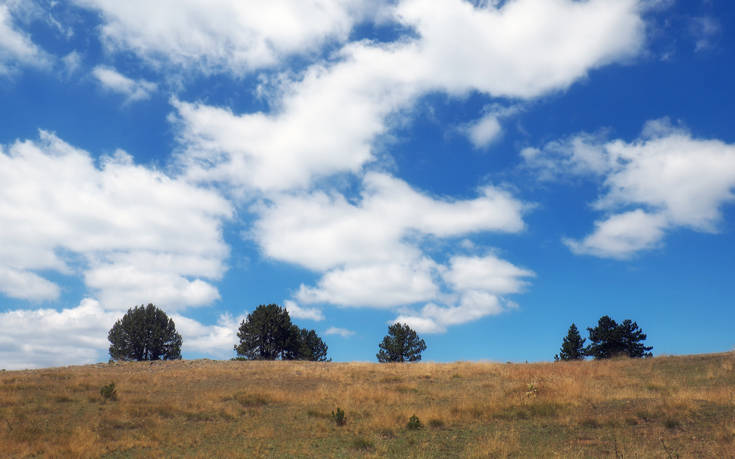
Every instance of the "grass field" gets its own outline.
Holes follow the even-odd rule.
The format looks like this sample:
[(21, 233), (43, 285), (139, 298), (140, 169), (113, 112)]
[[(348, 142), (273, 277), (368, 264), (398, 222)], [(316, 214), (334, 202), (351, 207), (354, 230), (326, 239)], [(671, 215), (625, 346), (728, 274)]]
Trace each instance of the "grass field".
[[(201, 457), (540, 457), (735, 457), (735, 353), (646, 359), (534, 364), (456, 363), (383, 364), (355, 363), (192, 361), (119, 363), (24, 371), (0, 371), (0, 454), (15, 457), (33, 456), (118, 457), (182, 456)], [(99, 390), (113, 381), (118, 400), (104, 400)], [(339, 407), (345, 412), (346, 424), (338, 427), (331, 413)], [(415, 413), (423, 427), (410, 430), (406, 424)]]

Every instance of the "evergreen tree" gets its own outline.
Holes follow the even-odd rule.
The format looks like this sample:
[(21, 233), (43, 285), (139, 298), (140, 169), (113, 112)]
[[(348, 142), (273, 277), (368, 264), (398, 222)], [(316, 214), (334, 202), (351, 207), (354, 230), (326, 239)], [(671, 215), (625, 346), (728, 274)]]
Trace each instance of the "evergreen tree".
[(119, 360), (168, 360), (181, 358), (182, 337), (176, 332), (174, 321), (168, 318), (166, 314), (151, 303), (146, 306), (141, 305), (129, 309), (122, 319), (117, 320), (107, 335), (110, 342), (109, 352), (112, 359)]
[(376, 356), (379, 362), (403, 362), (407, 361), (412, 362), (421, 360), (421, 353), (426, 349), (426, 345), (423, 339), (420, 339), (415, 331), (405, 324), (396, 323), (388, 327), (388, 333), (379, 345), (379, 351)]
[(237, 335), (240, 339), (240, 344), (233, 347), (239, 356), (253, 360), (304, 360), (327, 361), (327, 346), (314, 330), (302, 329), (291, 323), (290, 317), (286, 309), (274, 304), (259, 306), (241, 322)]
[(320, 361), (327, 361), (327, 346), (314, 330), (299, 329), (298, 335), (299, 349), (298, 358), (299, 360)]
[(555, 356), (555, 360), (569, 361), (572, 360), (580, 360), (585, 358), (584, 342), (587, 340), (582, 338), (581, 337), (575, 324), (573, 322), (569, 328), (567, 336), (563, 338), (563, 342), (559, 354)]
[(644, 341), (647, 337), (639, 328), (636, 322), (630, 320), (626, 320), (621, 324), (619, 324), (608, 316), (604, 316), (599, 319), (597, 326), (593, 328), (588, 328), (590, 344), (585, 350), (586, 355), (592, 356), (596, 359), (603, 359), (623, 355), (635, 358), (646, 357), (652, 356), (652, 347), (643, 345), (642, 341)]
[(642, 342), (647, 339), (647, 335), (641, 331), (636, 322), (627, 319), (619, 326), (621, 329), (622, 341), (625, 347), (628, 356), (633, 358), (652, 357), (652, 353), (650, 351), (654, 348), (651, 346), (645, 346)]
[(275, 304), (260, 305), (241, 322), (237, 335), (241, 343), (234, 348), (238, 355), (253, 360), (274, 360), (280, 358), (288, 359), (296, 353), (297, 346), (293, 337), (292, 324), (287, 310)]

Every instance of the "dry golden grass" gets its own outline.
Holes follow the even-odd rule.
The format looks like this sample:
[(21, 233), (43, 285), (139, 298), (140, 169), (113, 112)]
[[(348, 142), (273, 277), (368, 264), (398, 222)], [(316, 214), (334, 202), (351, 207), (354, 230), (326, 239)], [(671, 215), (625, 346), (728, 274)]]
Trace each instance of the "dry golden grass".
[[(98, 457), (102, 456), (295, 457), (735, 457), (735, 353), (633, 360), (534, 364), (452, 363), (387, 364), (291, 362), (189, 361), (104, 364), (53, 369), (0, 372), (0, 455), (13, 457), (42, 456)], [(99, 389), (114, 381), (119, 400), (104, 400)], [(338, 406), (346, 412), (347, 425), (338, 427), (331, 416)], [(414, 413), (422, 421), (423, 429), (411, 430), (405, 426)]]

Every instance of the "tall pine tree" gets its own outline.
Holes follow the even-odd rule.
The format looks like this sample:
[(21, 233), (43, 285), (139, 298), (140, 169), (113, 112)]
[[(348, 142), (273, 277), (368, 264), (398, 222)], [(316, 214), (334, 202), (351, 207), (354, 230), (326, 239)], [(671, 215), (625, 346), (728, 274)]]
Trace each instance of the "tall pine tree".
[(554, 356), (555, 360), (569, 361), (572, 360), (580, 360), (585, 358), (584, 342), (587, 340), (582, 338), (581, 337), (575, 324), (572, 323), (568, 331), (567, 336), (563, 338), (563, 342), (560, 351), (560, 353)]

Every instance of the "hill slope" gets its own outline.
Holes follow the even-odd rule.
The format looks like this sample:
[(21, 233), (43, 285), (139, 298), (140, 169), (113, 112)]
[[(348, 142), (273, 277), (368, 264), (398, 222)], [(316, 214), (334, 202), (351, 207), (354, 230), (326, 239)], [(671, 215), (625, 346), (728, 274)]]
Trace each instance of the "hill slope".
[[(143, 456), (353, 457), (490, 457), (521, 456), (609, 457), (732, 457), (735, 452), (735, 353), (595, 362), (523, 364), (459, 363), (380, 364), (354, 363), (189, 361), (106, 364), (40, 370), (0, 372), (0, 442), (6, 455)], [(103, 400), (99, 388), (114, 381), (118, 400)], [(331, 414), (338, 406), (346, 412), (346, 426), (337, 426)], [(423, 427), (415, 431), (406, 427), (410, 417), (417, 415)]]

